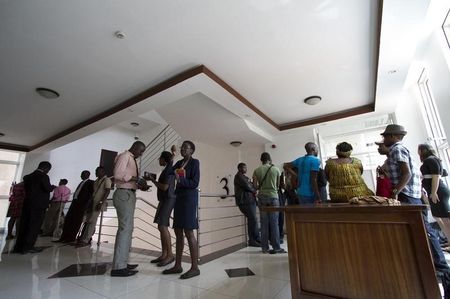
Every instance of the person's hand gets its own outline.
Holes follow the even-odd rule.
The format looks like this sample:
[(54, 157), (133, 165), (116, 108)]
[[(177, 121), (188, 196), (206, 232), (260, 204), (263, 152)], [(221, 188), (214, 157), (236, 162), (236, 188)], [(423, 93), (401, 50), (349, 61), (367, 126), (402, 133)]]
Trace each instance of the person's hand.
[(435, 204), (440, 201), (438, 195), (435, 193), (431, 193), (430, 197), (431, 201)]
[(143, 187), (147, 186), (147, 183), (145, 179), (143, 178), (137, 178), (136, 183), (139, 189), (141, 189), (141, 187)]
[(147, 191), (151, 188), (150, 187), (149, 185), (145, 185), (147, 186), (143, 186), (139, 188), (141, 191)]
[(100, 211), (103, 205), (103, 202), (98, 202), (95, 208), (96, 211)]

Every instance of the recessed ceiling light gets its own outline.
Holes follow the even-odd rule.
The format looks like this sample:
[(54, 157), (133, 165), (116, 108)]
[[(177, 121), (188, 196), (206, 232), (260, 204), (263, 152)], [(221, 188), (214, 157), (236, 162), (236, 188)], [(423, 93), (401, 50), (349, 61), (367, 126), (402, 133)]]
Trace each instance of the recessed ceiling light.
[(6, 135), (4, 133), (0, 133), (0, 137), (4, 137)]
[(139, 123), (135, 122), (131, 122), (130, 125), (134, 127), (138, 127), (139, 125)]
[(119, 30), (120, 31), (116, 31), (114, 34), (114, 36), (120, 39), (124, 39), (125, 38), (125, 34)]
[(231, 145), (234, 147), (238, 147), (243, 143), (240, 141), (234, 141), (230, 142), (230, 146)]
[(36, 87), (36, 92), (41, 96), (47, 99), (55, 99), (60, 97), (59, 93), (53, 90), (47, 88), (41, 87), (37, 88)]
[(314, 105), (318, 104), (321, 100), (322, 98), (319, 96), (312, 96), (308, 97), (304, 99), (304, 103), (310, 105)]

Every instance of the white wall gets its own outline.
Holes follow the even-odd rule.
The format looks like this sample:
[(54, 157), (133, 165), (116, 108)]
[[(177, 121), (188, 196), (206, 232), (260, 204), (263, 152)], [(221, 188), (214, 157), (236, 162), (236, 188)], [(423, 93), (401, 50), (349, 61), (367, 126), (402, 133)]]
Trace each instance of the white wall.
[(447, 44), (443, 35), (442, 30), (436, 29), (428, 40), (427, 45), (421, 57), (422, 61), (424, 61), (428, 74), (430, 80), (429, 83), (431, 87), (433, 96), (437, 107), (440, 112), (441, 120), (448, 138), (450, 134), (450, 119), (446, 113), (450, 113), (450, 67), (449, 63), (450, 59), (446, 59), (450, 54), (450, 48)]
[(404, 93), (399, 100), (395, 113), (396, 117), (397, 123), (405, 127), (405, 130), (409, 133), (403, 138), (403, 143), (410, 151), (416, 161), (420, 161), (417, 154), (417, 148), (418, 144), (426, 142), (427, 133), (426, 131), (424, 117), (423, 119), (418, 100), (415, 96), (412, 90), (409, 90)]
[[(314, 135), (314, 126), (309, 126), (311, 127), (293, 129), (282, 133), (274, 138), (274, 142), (266, 144), (265, 151), (271, 155), (272, 161), (276, 166), (281, 167), (283, 163), (290, 162), (299, 157), (305, 155), (305, 150), (304, 145), (308, 142), (315, 142)], [(259, 155), (258, 160), (259, 162)]]
[(221, 188), (225, 185), (219, 181), (225, 176), (228, 180), (228, 186), (231, 194), (234, 194), (233, 180), (237, 170), (237, 164), (243, 162), (247, 164), (248, 174), (250, 176), (254, 169), (259, 166), (260, 162), (259, 161), (260, 155), (264, 150), (263, 146), (235, 148), (231, 146), (224, 148), (219, 148), (201, 142), (193, 141), (196, 145), (196, 150), (194, 157), (200, 160), (200, 165), (201, 177), (200, 186), (202, 193), (215, 194), (223, 194), (224, 190)]

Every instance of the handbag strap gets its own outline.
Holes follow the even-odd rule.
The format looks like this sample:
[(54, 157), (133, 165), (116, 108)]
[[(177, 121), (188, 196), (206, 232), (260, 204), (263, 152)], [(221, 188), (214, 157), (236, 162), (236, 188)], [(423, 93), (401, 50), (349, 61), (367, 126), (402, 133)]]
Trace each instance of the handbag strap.
[(272, 164), (266, 172), (263, 178), (259, 184), (259, 187), (261, 187), (265, 180), (268, 174), (268, 173), (272, 167), (274, 165)]

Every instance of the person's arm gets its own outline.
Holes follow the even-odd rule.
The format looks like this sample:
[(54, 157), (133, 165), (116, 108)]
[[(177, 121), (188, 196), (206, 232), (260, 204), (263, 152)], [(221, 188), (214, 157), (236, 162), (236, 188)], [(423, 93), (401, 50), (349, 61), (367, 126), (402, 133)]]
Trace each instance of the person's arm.
[(431, 193), (429, 196), (433, 203), (436, 203), (440, 201), (437, 192), (439, 186), (439, 182), (440, 176), (437, 174), (432, 174), (431, 189)]
[(112, 187), (112, 183), (110, 179), (108, 178), (107, 178), (104, 185), (104, 194), (102, 198), (100, 199), (95, 208), (96, 208), (97, 211), (101, 210), (102, 206), (103, 206), (104, 202), (106, 202), (109, 195)]
[(50, 180), (48, 176), (49, 175), (44, 175), (43, 179), (41, 181), (41, 185), (44, 191), (45, 190), (47, 192), (51, 192), (57, 187), (55, 186), (50, 184)]
[(404, 188), (407, 184), (411, 177), (411, 172), (409, 166), (409, 164), (405, 162), (398, 162), (400, 170), (400, 178), (398, 184), (394, 185), (392, 191), (392, 198), (396, 199), (398, 195)]
[(291, 162), (287, 163), (284, 163), (283, 165), (283, 169), (287, 171), (292, 175), (295, 177), (299, 176), (298, 175), (296, 171), (294, 171), (294, 169), (295, 165)]
[[(178, 185), (186, 188), (193, 189), (197, 188), (199, 186), (200, 176), (200, 170), (199, 161), (195, 159), (193, 159), (191, 163), (192, 163), (191, 167), (193, 168), (190, 170), (191, 174), (190, 177), (178, 177)], [(186, 176), (188, 172), (186, 169)]]
[(255, 187), (253, 185), (250, 181), (249, 179), (248, 179), (243, 175), (239, 173), (236, 177), (235, 184), (241, 188), (244, 192), (250, 192), (255, 193), (256, 191)]
[(258, 191), (259, 184), (258, 180), (254, 171), (252, 178), (252, 183), (256, 191), (257, 189)]
[(315, 202), (320, 203), (321, 201), (318, 185), (317, 183), (318, 171), (311, 170), (310, 173), (310, 179), (311, 187), (314, 193), (315, 197)]
[[(169, 186), (169, 185), (166, 181), (158, 182), (154, 177), (150, 177), (150, 180), (157, 188), (158, 189), (162, 191), (167, 191), (167, 190)], [(161, 180), (161, 175), (160, 178)]]
[[(329, 168), (328, 163), (326, 163), (325, 166), (324, 170), (326, 178), (329, 180), (329, 176), (330, 178), (329, 173)], [(326, 161), (328, 162), (330, 160)]]
[(127, 155), (123, 154), (120, 154), (117, 158), (114, 168), (114, 179), (117, 180), (124, 182), (137, 181), (137, 177), (130, 175), (126, 173), (126, 169), (128, 164), (129, 159), (133, 159)]

